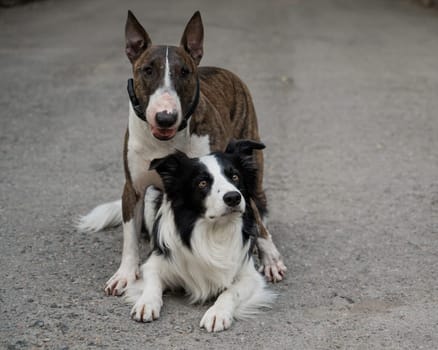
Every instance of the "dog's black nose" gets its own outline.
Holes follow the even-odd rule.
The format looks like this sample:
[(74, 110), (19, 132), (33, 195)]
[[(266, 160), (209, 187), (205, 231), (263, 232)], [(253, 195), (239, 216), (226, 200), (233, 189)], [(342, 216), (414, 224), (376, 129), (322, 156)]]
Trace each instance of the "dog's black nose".
[(241, 195), (239, 192), (235, 191), (230, 191), (232, 192), (227, 192), (223, 197), (224, 202), (228, 205), (228, 206), (233, 207), (237, 206), (241, 201)]
[(176, 112), (172, 112), (162, 111), (163, 112), (158, 112), (156, 115), (156, 121), (159, 127), (164, 128), (168, 128), (175, 124), (176, 121), (178, 116)]

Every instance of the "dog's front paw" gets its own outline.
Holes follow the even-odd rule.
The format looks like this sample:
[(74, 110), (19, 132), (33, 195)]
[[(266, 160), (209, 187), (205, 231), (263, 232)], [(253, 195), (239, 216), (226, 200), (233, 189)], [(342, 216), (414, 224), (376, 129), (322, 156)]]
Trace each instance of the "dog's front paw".
[(200, 328), (205, 328), (209, 332), (217, 332), (222, 331), (228, 329), (231, 325), (233, 321), (233, 317), (231, 313), (227, 312), (226, 310), (222, 310), (215, 305), (211, 306), (204, 315), (200, 323)]
[(136, 302), (131, 311), (131, 316), (135, 321), (142, 322), (150, 322), (159, 318), (162, 305), (162, 298), (150, 299), (146, 299), (142, 297)]
[(282, 281), (288, 268), (284, 264), (281, 256), (279, 252), (275, 246), (271, 238), (266, 239), (262, 238), (257, 238), (257, 244), (258, 246), (261, 265), (258, 272), (263, 272), (267, 280), (271, 282), (277, 282)]
[(265, 277), (266, 277), (267, 281), (275, 283), (278, 282), (282, 281), (284, 277), (287, 270), (287, 268), (284, 264), (280, 257), (278, 260), (274, 258), (272, 259), (263, 258), (262, 263), (258, 271), (264, 273)]
[(137, 279), (138, 279), (139, 275), (137, 267), (131, 267), (129, 268), (121, 266), (113, 276), (106, 282), (105, 289), (105, 294), (109, 296), (109, 295), (116, 296), (121, 296), (125, 291), (128, 285), (132, 283)]

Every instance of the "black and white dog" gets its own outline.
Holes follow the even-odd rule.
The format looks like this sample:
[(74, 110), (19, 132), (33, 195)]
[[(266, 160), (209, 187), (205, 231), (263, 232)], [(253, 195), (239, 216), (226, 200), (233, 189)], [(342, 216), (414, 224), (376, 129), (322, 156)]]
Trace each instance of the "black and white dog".
[(231, 141), (225, 152), (218, 152), (199, 158), (189, 158), (182, 151), (152, 161), (150, 167), (158, 172), (164, 184), (164, 194), (153, 187), (149, 188), (145, 196), (145, 224), (151, 236), (152, 250), (147, 260), (141, 267), (142, 278), (127, 288), (127, 299), (134, 304), (131, 314), (136, 321), (149, 322), (158, 318), (162, 304), (162, 294), (165, 289), (183, 288), (189, 296), (190, 302), (204, 302), (214, 297), (218, 297), (214, 305), (210, 307), (199, 324), (211, 333), (229, 328), (234, 318), (243, 318), (255, 313), (259, 307), (268, 306), (273, 298), (273, 294), (267, 290), (264, 278), (256, 271), (251, 254), (257, 234), (256, 220), (250, 202), (256, 187), (257, 168), (252, 155), (254, 149), (264, 149), (264, 144), (247, 140)]

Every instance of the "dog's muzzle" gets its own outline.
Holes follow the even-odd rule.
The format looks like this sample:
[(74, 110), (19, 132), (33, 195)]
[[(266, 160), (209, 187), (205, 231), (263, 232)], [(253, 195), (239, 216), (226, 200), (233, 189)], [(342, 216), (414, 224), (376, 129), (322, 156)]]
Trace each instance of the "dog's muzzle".
[[(134, 82), (132, 78), (128, 79), (127, 89), (130, 100), (134, 111), (139, 119), (140, 119), (147, 123), (147, 120), (145, 114), (145, 109), (140, 103), (135, 93)], [(195, 111), (197, 106), (199, 102), (200, 94), (200, 85), (199, 78), (197, 78), (196, 89), (194, 98), (183, 118), (179, 127), (178, 131), (182, 130), (186, 128), (188, 123), (188, 120)], [(170, 118), (169, 116), (162, 116), (164, 124), (168, 125)], [(163, 113), (170, 114), (166, 112), (161, 112), (157, 114), (157, 122), (160, 127), (165, 128), (169, 126), (160, 125), (160, 122), (158, 120), (158, 114)], [(173, 111), (170, 115), (174, 115)]]

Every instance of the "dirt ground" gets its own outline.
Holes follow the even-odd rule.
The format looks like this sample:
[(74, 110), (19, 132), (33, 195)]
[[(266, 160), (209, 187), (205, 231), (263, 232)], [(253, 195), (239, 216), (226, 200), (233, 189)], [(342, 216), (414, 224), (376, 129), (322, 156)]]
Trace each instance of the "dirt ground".
[[(209, 1), (193, 0), (183, 1), (49, 0), (0, 10), (0, 240), (0, 348), (94, 349), (437, 349), (438, 343), (438, 10), (424, 8), (409, 0), (371, 0)], [(180, 295), (166, 295), (160, 320), (148, 325), (129, 320), (130, 307), (118, 298), (104, 296), (103, 284), (117, 270), (123, 241), (120, 228), (94, 234), (79, 234), (73, 227), (74, 219), (100, 203), (119, 198), (123, 187), (122, 142), (127, 120), (128, 100), (125, 88), (131, 73), (129, 63), (124, 54), (124, 26), (127, 10), (132, 9), (156, 43), (178, 44), (186, 22), (196, 9), (201, 11), (205, 28), (205, 49), (202, 64), (220, 66), (234, 71), (246, 82), (253, 94), (263, 141), (267, 144), (265, 184), (270, 203), (270, 229), (289, 269), (286, 280), (270, 287), (279, 295), (275, 305), (249, 321), (238, 321), (226, 332), (212, 335), (199, 328), (199, 322), (208, 305), (188, 305)]]

